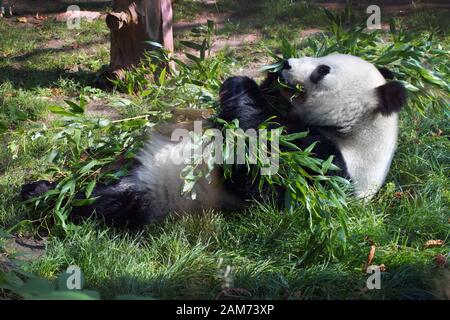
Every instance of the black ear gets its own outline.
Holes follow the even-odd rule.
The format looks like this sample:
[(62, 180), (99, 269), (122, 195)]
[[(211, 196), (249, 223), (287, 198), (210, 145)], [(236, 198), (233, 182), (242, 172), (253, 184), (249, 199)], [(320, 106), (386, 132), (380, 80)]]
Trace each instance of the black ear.
[(379, 99), (379, 110), (383, 115), (387, 116), (395, 112), (399, 112), (401, 108), (406, 102), (407, 95), (405, 87), (400, 82), (396, 81), (390, 81), (376, 89)]
[(330, 71), (330, 67), (326, 65), (320, 65), (311, 73), (310, 78), (311, 82), (315, 83), (316, 84), (324, 78)]
[(378, 70), (386, 80), (393, 80), (395, 77), (394, 73), (388, 69), (384, 67), (379, 67)]

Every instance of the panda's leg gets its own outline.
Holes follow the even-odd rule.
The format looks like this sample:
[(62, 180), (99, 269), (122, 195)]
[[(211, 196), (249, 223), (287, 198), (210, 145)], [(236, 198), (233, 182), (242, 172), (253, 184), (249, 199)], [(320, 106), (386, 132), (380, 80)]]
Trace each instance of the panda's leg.
[[(136, 190), (132, 177), (125, 177), (116, 183), (109, 185), (100, 185), (95, 188), (92, 193), (91, 198), (97, 198), (93, 204), (82, 206), (74, 206), (71, 213), (70, 217), (73, 221), (78, 222), (85, 218), (93, 216), (104, 219), (108, 225), (133, 227), (145, 224), (146, 218), (141, 202), (141, 193)], [(36, 197), (56, 187), (56, 183), (41, 180), (39, 181), (23, 185), (21, 192), (21, 196), (23, 200), (28, 200)], [(84, 199), (84, 194), (77, 194), (76, 199)]]
[(229, 122), (235, 119), (239, 119), (239, 126), (244, 130), (251, 129), (249, 128), (257, 129), (259, 125), (269, 117), (267, 113), (266, 103), (261, 92), (261, 91), (255, 81), (247, 77), (238, 76), (229, 78), (222, 84), (220, 91), (220, 110), (218, 117)]
[[(123, 177), (120, 181), (110, 185), (101, 185), (95, 188), (91, 195), (91, 198), (97, 198), (92, 205), (80, 206), (74, 206), (71, 213), (71, 218), (77, 222), (85, 218), (93, 216), (103, 219), (106, 224), (116, 226), (138, 227), (146, 224), (146, 218), (142, 201), (142, 196), (135, 186), (134, 178), (130, 177)], [(76, 197), (83, 199), (85, 195), (81, 195)]]
[(21, 199), (25, 201), (39, 196), (44, 193), (50, 190), (55, 188), (56, 184), (45, 180), (40, 180), (34, 182), (25, 184), (21, 186), (21, 191), (20, 193)]

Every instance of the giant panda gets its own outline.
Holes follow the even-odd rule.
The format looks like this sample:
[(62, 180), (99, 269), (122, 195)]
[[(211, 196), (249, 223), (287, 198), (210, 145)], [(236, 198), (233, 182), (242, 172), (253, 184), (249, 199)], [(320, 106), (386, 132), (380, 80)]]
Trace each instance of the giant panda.
[[(342, 169), (336, 173), (351, 180), (354, 195), (358, 198), (370, 199), (381, 187), (388, 172), (396, 147), (398, 128), (398, 113), (406, 100), (406, 90), (400, 82), (392, 81), (392, 74), (386, 69), (380, 70), (370, 63), (355, 56), (340, 54), (332, 54), (324, 57), (291, 58), (285, 61), (280, 71), (271, 74), (259, 85), (252, 79), (240, 76), (228, 78), (222, 85), (219, 95), (220, 105), (217, 116), (227, 122), (237, 118), (242, 129), (256, 128), (268, 118), (274, 117), (277, 123), (291, 133), (309, 131), (308, 136), (294, 142), (303, 149), (318, 140), (313, 154), (319, 158), (325, 159), (334, 154), (334, 163)], [(182, 180), (180, 176), (184, 166), (179, 160), (176, 165), (166, 157), (174, 151), (189, 147), (185, 141), (173, 141), (166, 135), (154, 132), (137, 156), (136, 164), (130, 174), (112, 185), (97, 187), (91, 196), (99, 197), (92, 206), (74, 207), (72, 217), (88, 217), (94, 214), (115, 225), (141, 226), (164, 217), (173, 212), (193, 213), (208, 209), (226, 211), (243, 209), (254, 199), (265, 199), (257, 184), (245, 166), (236, 166), (231, 179), (224, 179), (220, 164), (213, 170), (211, 181), (201, 180), (197, 183), (196, 199), (181, 195)], [(23, 185), (21, 194), (24, 199), (34, 197), (53, 187), (54, 183), (40, 181)], [(282, 204), (284, 189), (274, 193)], [(293, 95), (295, 87), (301, 85), (302, 93)], [(282, 82), (283, 86), (273, 85)]]

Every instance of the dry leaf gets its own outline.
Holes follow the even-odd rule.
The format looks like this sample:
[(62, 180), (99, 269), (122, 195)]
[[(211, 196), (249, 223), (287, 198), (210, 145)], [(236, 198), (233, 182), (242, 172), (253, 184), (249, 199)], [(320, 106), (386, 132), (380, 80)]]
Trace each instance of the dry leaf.
[(26, 17), (19, 17), (17, 20), (18, 22), (23, 23), (27, 23), (28, 21)]
[(435, 263), (436, 263), (438, 267), (443, 267), (441, 268), (445, 267), (445, 266), (447, 262), (447, 257), (442, 254), (439, 254), (435, 256)]
[(404, 192), (400, 191), (396, 191), (398, 192), (394, 192), (394, 197), (398, 199), (402, 198), (404, 196)]
[(368, 267), (370, 266), (373, 260), (376, 250), (376, 248), (374, 244), (372, 242), (370, 249), (369, 254), (367, 258), (367, 260), (364, 267), (364, 271), (366, 272)]
[(442, 240), (436, 239), (438, 240), (429, 240), (425, 243), (424, 248), (429, 248), (438, 246), (442, 246), (444, 243), (444, 241)]
[(412, 197), (412, 191), (411, 189), (407, 189), (404, 191), (398, 191), (393, 193), (395, 194), (393, 194), (395, 198), (400, 199), (410, 196), (408, 197)]
[(442, 136), (443, 132), (442, 130), (438, 128), (436, 132), (432, 132), (432, 136)]
[(50, 88), (50, 90), (53, 96), (60, 96), (64, 93), (62, 89), (54, 87)]

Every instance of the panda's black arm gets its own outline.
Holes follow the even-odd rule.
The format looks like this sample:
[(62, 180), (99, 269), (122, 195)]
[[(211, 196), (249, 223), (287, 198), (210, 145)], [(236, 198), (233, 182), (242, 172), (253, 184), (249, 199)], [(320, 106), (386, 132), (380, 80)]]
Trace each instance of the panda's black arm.
[[(121, 226), (126, 226), (130, 228), (137, 227), (146, 223), (145, 207), (142, 202), (142, 196), (135, 186), (134, 180), (130, 177), (126, 177), (113, 184), (109, 185), (100, 185), (96, 186), (91, 196), (93, 198), (97, 198), (93, 204), (82, 206), (74, 206), (70, 215), (71, 220), (77, 222), (81, 220), (92, 216), (101, 217), (108, 225)], [(56, 183), (52, 183), (44, 180), (40, 180), (32, 183), (24, 184), (21, 190), (21, 196), (22, 200), (28, 200), (35, 198), (56, 187)], [(84, 194), (81, 193), (76, 195), (75, 199), (85, 199)]]
[(260, 124), (270, 117), (263, 94), (255, 81), (247, 77), (241, 76), (235, 76), (227, 79), (222, 85), (220, 91), (220, 109), (218, 115), (219, 118), (229, 122), (235, 119), (239, 119), (239, 125), (241, 129), (246, 130), (252, 128), (257, 129)]
[[(265, 96), (260, 88), (255, 81), (247, 77), (238, 76), (229, 78), (223, 83), (220, 92), (220, 108), (218, 117), (229, 122), (235, 119), (239, 120), (239, 127), (244, 130), (251, 129), (258, 129), (259, 125), (274, 115), (269, 107)], [(235, 194), (241, 199), (262, 201), (272, 199), (267, 185), (262, 192), (259, 188), (259, 184), (258, 179), (254, 179), (247, 166), (242, 164), (236, 164), (233, 168), (232, 174), (230, 178), (223, 180), (227, 189)], [(283, 194), (281, 190), (276, 194)]]

